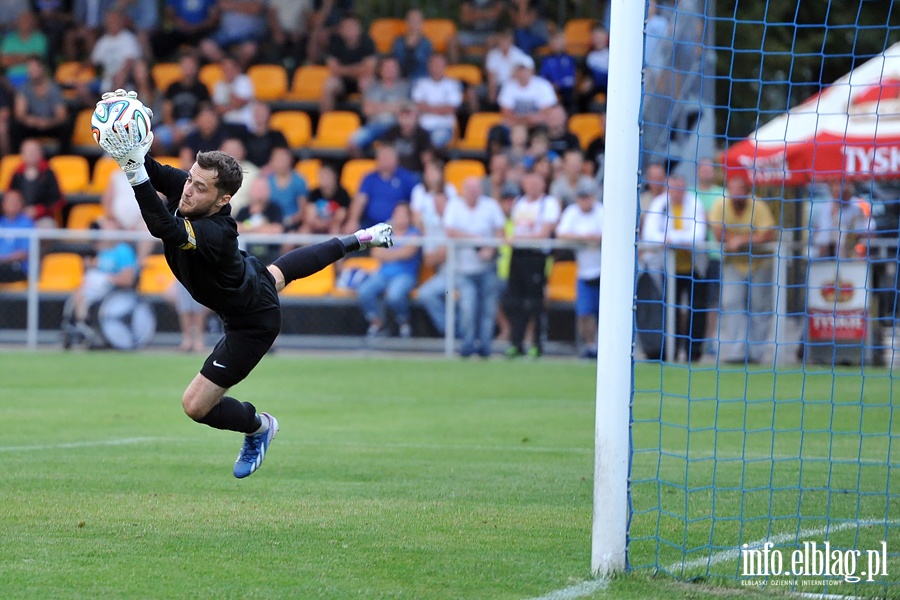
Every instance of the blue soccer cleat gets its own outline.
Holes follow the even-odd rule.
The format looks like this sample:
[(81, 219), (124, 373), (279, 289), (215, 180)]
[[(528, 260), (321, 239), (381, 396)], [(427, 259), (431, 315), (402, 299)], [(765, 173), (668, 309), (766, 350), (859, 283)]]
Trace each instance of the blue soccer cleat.
[(278, 431), (278, 422), (273, 416), (264, 412), (259, 414), (261, 419), (268, 419), (269, 427), (265, 432), (253, 435), (246, 435), (244, 444), (234, 466), (234, 476), (237, 478), (244, 478), (250, 475), (260, 467), (263, 461), (268, 448)]

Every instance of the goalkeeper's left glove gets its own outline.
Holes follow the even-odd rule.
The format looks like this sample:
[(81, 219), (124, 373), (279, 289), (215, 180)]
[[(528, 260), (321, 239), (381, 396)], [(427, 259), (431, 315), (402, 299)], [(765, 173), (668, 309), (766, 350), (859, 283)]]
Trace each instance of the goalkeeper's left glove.
[(120, 122), (113, 123), (112, 131), (100, 142), (101, 147), (116, 161), (125, 173), (131, 186), (135, 186), (149, 179), (144, 163), (145, 157), (152, 145), (154, 135), (150, 131), (143, 140), (138, 140), (137, 124), (133, 120), (126, 125)]

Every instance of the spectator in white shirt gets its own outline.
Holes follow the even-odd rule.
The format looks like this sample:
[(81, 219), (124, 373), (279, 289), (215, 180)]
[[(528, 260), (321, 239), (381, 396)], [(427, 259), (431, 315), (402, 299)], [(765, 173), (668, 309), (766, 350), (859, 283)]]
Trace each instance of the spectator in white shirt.
[(487, 100), (490, 105), (496, 103), (499, 91), (503, 84), (511, 79), (516, 65), (524, 57), (528, 58), (527, 54), (514, 45), (513, 31), (508, 28), (501, 31), (497, 39), (497, 45), (488, 52), (485, 58), (485, 72), (487, 76)]
[[(496, 262), (498, 250), (496, 246), (484, 246), (462, 245), (456, 249), (455, 285), (459, 295), (460, 328), (462, 340), (460, 353), (463, 358), (477, 353), (484, 358), (490, 357), (495, 324), (499, 293), (499, 288)], [(448, 238), (467, 239), (501, 239), (505, 224), (505, 217), (497, 201), (481, 194), (481, 183), (478, 177), (469, 177), (463, 181), (461, 198), (450, 200), (444, 215), (444, 227)]]
[(249, 130), (254, 128), (253, 104), (255, 97), (255, 91), (253, 83), (249, 76), (242, 72), (237, 59), (231, 56), (225, 56), (221, 61), (223, 79), (216, 83), (213, 90), (212, 99), (223, 122), (231, 124), (242, 125)]
[(677, 314), (675, 327), (676, 337), (676, 356), (669, 359), (675, 359), (683, 347), (690, 362), (701, 359), (706, 326), (706, 289), (705, 278), (707, 254), (702, 247), (706, 238), (707, 221), (703, 205), (689, 189), (685, 177), (673, 173), (668, 179), (667, 190), (654, 199), (646, 216), (641, 233), (642, 242), (657, 245), (651, 252), (655, 253), (657, 268), (664, 270), (665, 252), (670, 249), (675, 251), (675, 290)]
[(419, 123), (430, 134), (433, 146), (439, 149), (444, 148), (452, 140), (457, 121), (456, 113), (463, 101), (462, 86), (460, 82), (445, 75), (446, 59), (444, 55), (434, 53), (428, 60), (428, 76), (418, 79), (412, 90), (412, 100), (417, 103), (420, 115)]
[(444, 162), (437, 160), (432, 160), (425, 163), (423, 168), (422, 181), (413, 187), (410, 196), (410, 205), (413, 225), (422, 231), (428, 231), (427, 223), (433, 220), (436, 213), (435, 200), (438, 195), (444, 195), (447, 200), (457, 197), (457, 193), (455, 187), (444, 180)]
[(114, 11), (107, 14), (105, 20), (105, 32), (97, 41), (92, 49), (90, 59), (92, 64), (99, 66), (102, 70), (101, 91), (108, 91), (124, 87), (133, 62), (142, 57), (142, 51), (140, 43), (136, 35), (125, 28), (125, 18), (121, 13)]
[(497, 99), (503, 118), (504, 124), (508, 127), (518, 124), (524, 124), (530, 127), (548, 123), (550, 109), (558, 104), (558, 99), (552, 85), (546, 80), (534, 74), (534, 60), (524, 54), (516, 60), (512, 78), (502, 85)]
[(578, 333), (583, 345), (579, 355), (584, 358), (597, 358), (597, 332), (599, 312), (599, 291), (601, 267), (601, 255), (600, 244), (602, 240), (603, 220), (603, 207), (597, 198), (597, 187), (592, 180), (588, 179), (579, 183), (575, 191), (577, 199), (575, 203), (567, 207), (563, 212), (556, 230), (557, 239), (579, 241), (585, 245), (576, 250), (577, 273), (576, 292), (576, 312)]
[[(545, 194), (546, 185), (544, 176), (531, 170), (522, 177), (523, 195), (516, 200), (511, 212), (512, 232), (509, 241), (513, 242), (507, 289), (503, 302), (504, 311), (510, 323), (510, 346), (507, 350), (507, 357), (516, 357), (524, 354), (523, 342), (527, 323), (533, 316), (535, 321), (533, 345), (528, 354), (536, 358), (542, 354), (544, 300), (547, 250), (540, 244), (540, 240), (548, 240), (554, 232), (561, 210), (558, 200)], [(528, 245), (515, 244), (528, 241)]]

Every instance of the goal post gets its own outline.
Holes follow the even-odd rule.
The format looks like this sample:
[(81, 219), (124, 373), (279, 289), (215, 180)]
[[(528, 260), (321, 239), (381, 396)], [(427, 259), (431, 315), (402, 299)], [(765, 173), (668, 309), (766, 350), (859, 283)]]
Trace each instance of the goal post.
[(591, 570), (596, 575), (607, 575), (625, 569), (628, 513), (629, 427), (632, 380), (633, 302), (635, 281), (638, 184), (640, 149), (641, 78), (643, 57), (643, 26), (645, 11), (643, 3), (632, 0), (611, 0), (609, 29), (616, 32), (610, 40), (610, 66), (607, 101), (605, 177), (603, 186), (604, 208), (604, 232), (601, 259), (602, 284), (600, 289), (595, 428), (595, 453), (593, 519)]

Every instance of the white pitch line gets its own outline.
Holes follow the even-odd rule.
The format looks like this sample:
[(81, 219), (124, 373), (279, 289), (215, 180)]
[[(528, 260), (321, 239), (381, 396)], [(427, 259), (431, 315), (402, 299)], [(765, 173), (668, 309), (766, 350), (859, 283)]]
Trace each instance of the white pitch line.
[(606, 588), (608, 585), (608, 581), (604, 579), (587, 580), (575, 585), (553, 591), (543, 596), (533, 598), (528, 600), (573, 600), (584, 597)]
[(48, 450), (71, 449), (90, 447), (107, 446), (117, 446), (138, 444), (150, 442), (162, 441), (167, 438), (153, 437), (135, 437), (131, 438), (126, 438), (107, 440), (100, 440), (77, 442), (23, 446), (0, 446), (0, 452), (19, 452), (41, 450)]
[[(749, 548), (758, 548), (767, 543), (771, 543), (777, 546), (793, 540), (811, 539), (826, 533), (833, 533), (859, 527), (868, 527), (878, 525), (895, 525), (900, 522), (895, 520), (883, 521), (860, 521), (844, 522), (829, 526), (823, 526), (818, 528), (801, 530), (795, 533), (785, 533), (747, 543)], [(718, 551), (706, 558), (700, 558), (685, 562), (673, 563), (664, 569), (672, 573), (679, 570), (689, 571), (700, 567), (711, 566), (723, 562), (740, 558), (741, 552), (740, 548)]]

